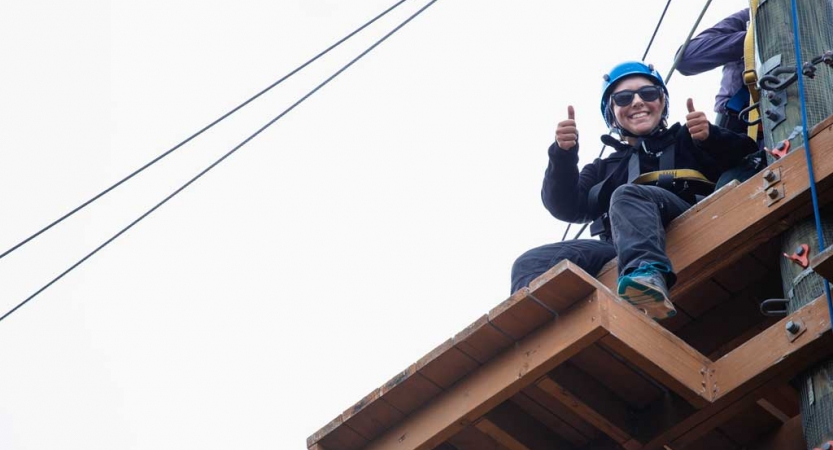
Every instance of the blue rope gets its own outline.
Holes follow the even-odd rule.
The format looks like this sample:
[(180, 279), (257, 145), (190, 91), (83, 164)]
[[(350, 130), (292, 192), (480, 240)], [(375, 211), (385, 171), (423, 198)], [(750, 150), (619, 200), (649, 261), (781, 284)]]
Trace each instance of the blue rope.
[[(812, 199), (819, 248), (819, 252), (823, 251), (826, 247), (823, 234), (819, 208), (817, 192), (810, 146), (805, 93), (803, 77), (801, 73), (802, 67), (801, 46), (798, 21), (797, 4), (796, 0), (791, 1), (794, 41), (796, 60), (796, 69), (798, 72), (798, 83), (805, 155), (809, 174), (809, 181)], [(824, 286), (831, 323), (833, 325), (833, 300), (831, 300), (831, 294), (829, 282), (825, 279)]]

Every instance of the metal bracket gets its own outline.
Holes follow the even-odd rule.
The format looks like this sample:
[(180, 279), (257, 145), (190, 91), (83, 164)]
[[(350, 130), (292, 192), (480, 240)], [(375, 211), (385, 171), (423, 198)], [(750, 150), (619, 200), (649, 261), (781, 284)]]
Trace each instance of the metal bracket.
[(779, 125), (786, 120), (786, 114), (785, 109), (787, 102), (787, 93), (784, 89), (779, 91), (767, 91), (766, 96), (771, 106), (764, 111), (764, 115), (772, 124), (771, 129), (775, 129)]
[(765, 190), (777, 183), (781, 181), (781, 167), (776, 167), (774, 168), (764, 170), (762, 175), (763, 183), (763, 189)]
[(781, 65), (781, 54), (776, 54), (763, 63), (761, 65), (759, 72), (761, 74), (769, 74), (773, 70)]
[(785, 189), (783, 185), (774, 186), (766, 190), (766, 197), (765, 201), (767, 206), (771, 206), (776, 203), (780, 200), (784, 198), (785, 194)]

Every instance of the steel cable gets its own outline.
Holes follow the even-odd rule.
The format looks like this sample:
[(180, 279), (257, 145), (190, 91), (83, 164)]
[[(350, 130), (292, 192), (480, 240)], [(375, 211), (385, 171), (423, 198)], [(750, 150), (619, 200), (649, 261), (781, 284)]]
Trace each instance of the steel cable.
[(166, 151), (130, 174), (51, 223), (7, 250), (0, 254), (0, 260), (48, 230), (57, 225), (102, 197), (132, 178), (158, 162), (181, 147), (235, 113), (292, 76), (334, 49), (408, 0), (399, 0), (398, 2), (330, 46), (267, 87), (201, 129), (170, 149)]
[(2, 316), (0, 322), (44, 291), (127, 231), (204, 175), (272, 125), (347, 69), (423, 12), (439, 0), (432, 0), (425, 5), (349, 62), (278, 115), (269, 121), (259, 129), (177, 189), (107, 240), (38, 290)]

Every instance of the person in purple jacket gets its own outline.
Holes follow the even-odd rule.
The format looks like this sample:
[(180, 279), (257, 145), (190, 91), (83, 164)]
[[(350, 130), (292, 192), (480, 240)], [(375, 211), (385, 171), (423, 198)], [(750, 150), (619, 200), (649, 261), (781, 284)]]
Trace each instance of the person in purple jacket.
[[(616, 150), (603, 159), (597, 159), (578, 171), (579, 134), (573, 106), (567, 107), (567, 119), (557, 123), (555, 141), (548, 149), (549, 160), (542, 187), (542, 199), (545, 206), (557, 220), (580, 223), (593, 222), (590, 233), (600, 238), (565, 241), (535, 248), (518, 257), (512, 268), (512, 293), (524, 287), (562, 260), (569, 260), (594, 276), (611, 259), (618, 257), (618, 295), (657, 320), (673, 316), (676, 312), (667, 292), (677, 279), (665, 250), (665, 226), (693, 205), (700, 195), (706, 195), (713, 190), (714, 182), (722, 171), (737, 164), (744, 156), (757, 150), (755, 142), (747, 136), (710, 124), (704, 112), (695, 110), (692, 100), (688, 100), (685, 126), (678, 123), (668, 126), (668, 90), (657, 70), (641, 62), (629, 61), (615, 66), (605, 75), (601, 99), (601, 111), (605, 122), (620, 138), (604, 135), (602, 141)], [(657, 174), (666, 170), (651, 183), (644, 183), (645, 174)], [(697, 174), (687, 179), (676, 178), (671, 172)]]
[[(742, 76), (745, 70), (744, 57), (744, 43), (750, 18), (750, 9), (746, 8), (730, 15), (711, 27), (705, 30), (692, 39), (684, 50), (678, 62), (677, 69), (681, 74), (686, 76), (699, 74), (722, 66), (722, 76), (719, 89), (715, 99), (714, 110), (716, 114), (715, 125), (740, 133), (747, 133), (748, 125), (739, 118), (739, 113), (750, 105), (750, 94)], [(762, 139), (758, 138), (760, 151), (750, 155), (737, 167), (731, 169), (721, 176), (717, 184), (718, 188), (732, 180), (744, 181), (762, 169), (766, 164), (766, 158), (762, 148)]]
[(741, 133), (747, 133), (747, 125), (738, 119), (738, 113), (749, 105), (749, 92), (743, 80), (744, 64), (744, 44), (750, 15), (748, 8), (732, 14), (699, 34), (689, 42), (678, 63), (677, 69), (681, 74), (686, 76), (699, 74), (722, 66), (722, 76), (719, 90), (715, 98), (716, 125)]

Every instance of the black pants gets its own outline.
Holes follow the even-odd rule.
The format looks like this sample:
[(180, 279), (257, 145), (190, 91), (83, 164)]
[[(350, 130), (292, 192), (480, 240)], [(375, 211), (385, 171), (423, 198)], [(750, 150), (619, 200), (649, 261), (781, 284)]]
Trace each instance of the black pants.
[[(611, 223), (612, 241), (586, 239), (565, 241), (534, 248), (521, 255), (513, 264), (511, 278), (511, 292), (515, 292), (563, 260), (569, 260), (593, 276), (609, 261), (618, 256), (619, 275), (626, 274), (639, 267), (642, 262), (657, 262), (673, 267), (665, 252), (665, 226), (692, 206), (674, 194), (660, 187), (628, 184), (616, 189), (611, 198), (609, 213)], [(672, 273), (667, 281), (670, 289), (677, 277)]]

